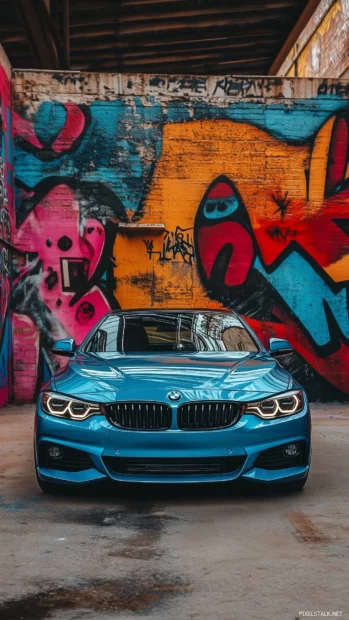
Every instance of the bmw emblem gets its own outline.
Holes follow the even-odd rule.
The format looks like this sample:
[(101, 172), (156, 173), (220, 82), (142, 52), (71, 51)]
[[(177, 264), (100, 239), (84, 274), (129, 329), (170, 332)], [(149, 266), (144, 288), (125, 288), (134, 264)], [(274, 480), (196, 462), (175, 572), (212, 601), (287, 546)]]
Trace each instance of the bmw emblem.
[(182, 397), (181, 393), (177, 391), (172, 391), (167, 394), (168, 399), (172, 401), (179, 401)]

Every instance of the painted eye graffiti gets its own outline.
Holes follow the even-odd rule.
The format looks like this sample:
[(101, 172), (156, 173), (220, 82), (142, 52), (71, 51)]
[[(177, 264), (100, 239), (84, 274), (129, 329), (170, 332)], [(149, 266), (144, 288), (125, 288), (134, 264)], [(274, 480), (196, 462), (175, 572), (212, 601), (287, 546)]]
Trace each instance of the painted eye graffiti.
[(236, 211), (239, 206), (239, 202), (231, 185), (225, 182), (217, 182), (208, 193), (204, 206), (203, 204), (203, 215), (208, 219), (219, 219), (227, 217)]
[(226, 177), (220, 177), (211, 184), (204, 196), (197, 212), (195, 223), (195, 238), (198, 267), (203, 281), (207, 289), (219, 298), (227, 293), (231, 288), (242, 285), (246, 280), (254, 261), (255, 255), (254, 242), (250, 224), (246, 209), (233, 183)]

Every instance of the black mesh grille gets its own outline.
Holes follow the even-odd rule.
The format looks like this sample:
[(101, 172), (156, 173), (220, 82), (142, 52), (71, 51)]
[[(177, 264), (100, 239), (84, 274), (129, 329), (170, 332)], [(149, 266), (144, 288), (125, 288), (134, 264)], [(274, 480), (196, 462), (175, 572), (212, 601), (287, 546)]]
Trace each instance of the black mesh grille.
[(255, 461), (254, 466), (264, 469), (273, 470), (302, 466), (306, 464), (307, 451), (305, 442), (294, 442), (299, 446), (300, 450), (299, 454), (291, 457), (284, 454), (284, 451), (288, 444), (284, 444), (268, 450), (261, 452)]
[(187, 403), (178, 407), (177, 419), (179, 428), (187, 430), (202, 430), (224, 428), (231, 426), (237, 422), (240, 417), (241, 411), (241, 406), (231, 402), (216, 401), (207, 402)]
[[(47, 442), (41, 442), (39, 448), (39, 466), (46, 468), (72, 472), (85, 470), (95, 467), (88, 454), (82, 451), (56, 444), (52, 444)], [(51, 446), (58, 446), (62, 451), (62, 456), (58, 458), (54, 458), (49, 455), (48, 448)]]
[(115, 473), (123, 474), (165, 476), (196, 475), (223, 474), (233, 472), (241, 467), (245, 461), (246, 456), (234, 456), (232, 457), (196, 458), (154, 458), (156, 459), (138, 458), (104, 457), (103, 460), (107, 467)]
[(132, 430), (164, 430), (171, 427), (172, 419), (172, 410), (170, 406), (161, 403), (147, 402), (120, 402), (110, 404), (105, 407), (107, 416), (110, 422), (114, 425), (121, 428)]

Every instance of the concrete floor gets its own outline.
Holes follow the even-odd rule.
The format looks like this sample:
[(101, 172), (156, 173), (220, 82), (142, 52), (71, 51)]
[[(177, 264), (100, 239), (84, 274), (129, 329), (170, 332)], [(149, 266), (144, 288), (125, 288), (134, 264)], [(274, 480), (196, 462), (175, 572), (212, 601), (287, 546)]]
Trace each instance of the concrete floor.
[(299, 612), (342, 612), (338, 617), (349, 618), (349, 406), (313, 406), (314, 434), (312, 471), (306, 490), (297, 494), (242, 492), (233, 495), (220, 487), (188, 488), (116, 487), (114, 491), (53, 497), (43, 495), (35, 484), (32, 453), (33, 407), (11, 407), (0, 412), (1, 437), (0, 476), (0, 620), (54, 620), (162, 618), (177, 620), (211, 618), (234, 620), (293, 620), (303, 616)]

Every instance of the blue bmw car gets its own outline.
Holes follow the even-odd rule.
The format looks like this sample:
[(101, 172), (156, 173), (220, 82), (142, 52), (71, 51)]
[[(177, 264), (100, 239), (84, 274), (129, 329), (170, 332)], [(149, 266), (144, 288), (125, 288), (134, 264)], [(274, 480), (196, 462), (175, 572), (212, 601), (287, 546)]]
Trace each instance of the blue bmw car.
[(44, 492), (53, 492), (65, 485), (84, 485), (106, 480), (143, 483), (201, 483), (243, 480), (301, 489), (307, 481), (311, 451), (311, 424), (309, 407), (304, 390), (279, 363), (276, 358), (291, 352), (291, 345), (285, 340), (271, 339), (267, 351), (248, 325), (235, 313), (228, 311), (196, 310), (151, 310), (110, 311), (95, 327), (79, 347), (71, 338), (56, 341), (53, 353), (70, 358), (66, 366), (58, 371), (40, 393), (37, 403), (35, 423), (35, 459), (38, 484)]

